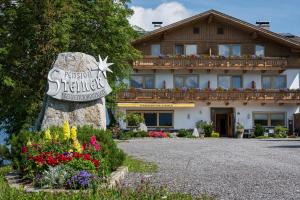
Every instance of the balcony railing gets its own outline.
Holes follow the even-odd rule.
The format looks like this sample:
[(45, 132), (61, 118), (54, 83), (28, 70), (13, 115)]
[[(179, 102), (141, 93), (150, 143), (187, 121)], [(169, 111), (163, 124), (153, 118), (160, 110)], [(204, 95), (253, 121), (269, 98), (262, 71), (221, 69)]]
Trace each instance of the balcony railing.
[(173, 103), (182, 102), (194, 102), (201, 101), (205, 102), (220, 101), (228, 102), (235, 101), (240, 101), (244, 103), (254, 101), (252, 102), (271, 103), (300, 103), (300, 90), (263, 90), (265, 89), (257, 90), (253, 90), (249, 89), (243, 90), (207, 90), (193, 89), (189, 90), (169, 89), (128, 89), (120, 91), (117, 95), (117, 102), (147, 102), (168, 103), (175, 102)]
[(208, 58), (188, 57), (175, 58), (167, 57), (145, 57), (138, 60), (133, 63), (133, 68), (136, 69), (198, 69), (211, 70), (215, 69), (222, 70), (284, 70), (287, 66), (288, 63), (287, 58), (270, 57), (260, 58), (216, 58), (206, 57)]

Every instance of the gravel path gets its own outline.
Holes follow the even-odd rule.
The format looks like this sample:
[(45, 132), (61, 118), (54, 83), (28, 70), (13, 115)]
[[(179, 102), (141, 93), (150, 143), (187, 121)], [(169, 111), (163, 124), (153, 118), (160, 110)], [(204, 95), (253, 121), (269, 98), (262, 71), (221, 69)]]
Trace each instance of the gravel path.
[[(157, 185), (165, 185), (172, 191), (177, 191), (189, 193), (194, 195), (205, 194), (211, 195), (219, 199), (236, 199), (240, 200), (245, 199), (253, 199), (257, 200), (262, 199), (268, 199), (272, 200), (279, 199), (285, 200), (292, 199), (296, 199), (300, 200), (300, 140), (290, 139), (273, 140), (237, 139), (148, 139), (138, 139), (124, 142), (118, 144), (125, 152), (145, 160), (157, 163), (159, 167), (158, 173), (153, 174), (148, 178), (151, 183)], [(140, 181), (142, 175), (138, 174), (130, 173), (123, 182), (127, 185), (134, 185)]]

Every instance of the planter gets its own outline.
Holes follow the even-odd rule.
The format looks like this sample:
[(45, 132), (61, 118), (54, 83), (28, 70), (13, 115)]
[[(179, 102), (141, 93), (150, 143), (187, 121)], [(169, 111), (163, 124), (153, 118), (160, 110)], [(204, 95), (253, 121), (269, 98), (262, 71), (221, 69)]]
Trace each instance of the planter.
[(237, 135), (237, 138), (241, 138), (239, 139), (243, 138), (244, 130), (245, 129), (237, 129), (237, 133), (236, 131)]
[(200, 139), (201, 138), (205, 138), (205, 134), (199, 134)]

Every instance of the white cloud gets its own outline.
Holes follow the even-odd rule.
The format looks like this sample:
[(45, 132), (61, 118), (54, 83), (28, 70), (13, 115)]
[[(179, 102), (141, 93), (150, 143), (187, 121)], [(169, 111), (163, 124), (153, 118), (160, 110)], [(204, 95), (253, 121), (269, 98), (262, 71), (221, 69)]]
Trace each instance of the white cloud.
[(163, 22), (163, 26), (173, 23), (188, 17), (192, 14), (181, 4), (177, 2), (171, 2), (167, 3), (163, 3), (161, 4), (157, 7), (153, 9), (151, 8), (146, 8), (135, 6), (134, 6), (130, 8), (134, 10), (134, 14), (129, 20), (129, 21), (132, 25), (136, 25), (148, 31), (153, 29), (152, 21), (159, 21)]

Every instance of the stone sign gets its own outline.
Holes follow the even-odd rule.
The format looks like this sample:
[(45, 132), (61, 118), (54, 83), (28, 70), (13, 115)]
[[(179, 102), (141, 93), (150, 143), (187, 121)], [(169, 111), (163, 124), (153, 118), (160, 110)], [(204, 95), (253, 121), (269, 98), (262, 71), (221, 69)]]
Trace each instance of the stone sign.
[(107, 80), (107, 72), (112, 72), (109, 68), (113, 63), (107, 63), (107, 57), (103, 60), (99, 55), (99, 62), (92, 56), (78, 52), (68, 52), (66, 53), (60, 53), (57, 58), (48, 74), (48, 88), (47, 95), (45, 99), (43, 109), (40, 114), (37, 126), (43, 129), (53, 125), (62, 125), (64, 120), (68, 120), (71, 124), (82, 125), (88, 124), (100, 128), (105, 128), (106, 124), (105, 105), (105, 96), (109, 94), (111, 90)]

